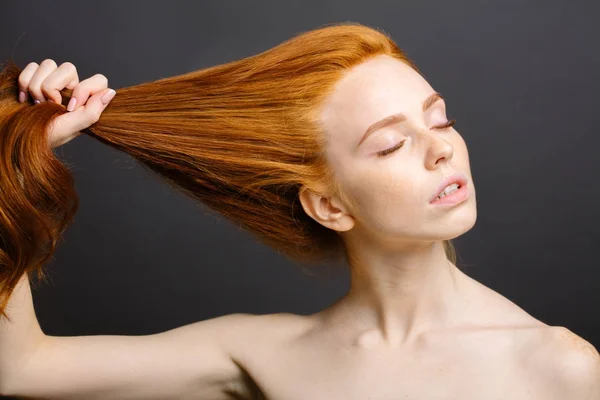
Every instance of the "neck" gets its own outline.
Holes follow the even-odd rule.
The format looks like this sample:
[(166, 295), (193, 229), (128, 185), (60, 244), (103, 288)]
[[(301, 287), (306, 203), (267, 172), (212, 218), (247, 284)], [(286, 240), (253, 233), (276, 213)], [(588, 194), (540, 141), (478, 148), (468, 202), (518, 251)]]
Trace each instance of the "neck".
[(350, 290), (334, 307), (338, 325), (346, 328), (358, 346), (368, 346), (374, 343), (383, 342), (390, 344), (400, 344), (411, 342), (423, 332), (441, 329), (455, 323), (464, 312), (466, 295), (464, 292), (466, 288), (465, 276), (453, 263), (448, 260), (441, 241), (418, 245), (409, 250), (397, 251), (384, 251), (362, 247), (358, 253), (355, 248), (352, 253)]

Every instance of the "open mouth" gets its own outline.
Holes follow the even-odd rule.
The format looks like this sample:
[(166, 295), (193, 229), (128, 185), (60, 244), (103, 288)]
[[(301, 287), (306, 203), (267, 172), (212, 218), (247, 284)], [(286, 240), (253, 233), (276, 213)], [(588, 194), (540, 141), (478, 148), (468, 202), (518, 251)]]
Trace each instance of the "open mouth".
[(467, 199), (469, 194), (467, 185), (462, 185), (455, 183), (451, 185), (435, 199), (430, 204), (457, 204)]

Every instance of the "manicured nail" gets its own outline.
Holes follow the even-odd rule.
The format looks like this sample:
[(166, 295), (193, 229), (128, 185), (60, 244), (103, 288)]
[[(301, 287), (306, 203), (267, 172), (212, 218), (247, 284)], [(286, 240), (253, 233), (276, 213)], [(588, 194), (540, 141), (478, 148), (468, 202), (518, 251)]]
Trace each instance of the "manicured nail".
[(78, 100), (74, 97), (72, 97), (69, 102), (67, 108), (68, 111), (73, 111), (76, 105), (77, 101)]
[(41, 102), (39, 100), (35, 99), (34, 102), (35, 104), (39, 104)]
[(23, 103), (26, 99), (26, 95), (25, 92), (21, 91), (19, 93), (19, 102)]
[(104, 94), (101, 98), (102, 103), (106, 105), (107, 104), (110, 102), (116, 93), (113, 89), (110, 89), (109, 91)]

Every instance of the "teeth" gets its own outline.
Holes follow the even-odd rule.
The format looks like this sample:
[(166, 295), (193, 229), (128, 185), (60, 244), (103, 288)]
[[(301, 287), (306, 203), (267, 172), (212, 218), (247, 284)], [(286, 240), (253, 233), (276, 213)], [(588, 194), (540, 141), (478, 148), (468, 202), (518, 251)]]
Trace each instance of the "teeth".
[(438, 199), (442, 198), (449, 194), (458, 189), (459, 185), (457, 183), (453, 183), (455, 184), (448, 185), (440, 194), (437, 198)]

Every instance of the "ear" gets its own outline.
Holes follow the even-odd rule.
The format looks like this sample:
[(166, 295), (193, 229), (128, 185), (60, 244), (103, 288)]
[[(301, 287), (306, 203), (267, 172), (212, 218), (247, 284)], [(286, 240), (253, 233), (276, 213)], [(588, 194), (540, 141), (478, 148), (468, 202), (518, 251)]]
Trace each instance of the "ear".
[(299, 198), (304, 210), (309, 216), (322, 225), (333, 230), (340, 231), (347, 231), (353, 228), (354, 224), (354, 217), (351, 216), (338, 197), (326, 197), (302, 185), (299, 191)]

